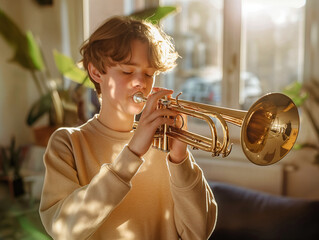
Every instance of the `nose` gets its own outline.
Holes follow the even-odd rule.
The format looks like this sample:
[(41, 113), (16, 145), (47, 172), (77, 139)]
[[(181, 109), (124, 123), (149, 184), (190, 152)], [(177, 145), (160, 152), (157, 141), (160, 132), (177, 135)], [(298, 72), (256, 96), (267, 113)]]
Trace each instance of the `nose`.
[(139, 73), (137, 75), (136, 73), (133, 79), (132, 78), (132, 83), (133, 87), (138, 88), (145, 88), (146, 86), (146, 79), (144, 75), (145, 74)]

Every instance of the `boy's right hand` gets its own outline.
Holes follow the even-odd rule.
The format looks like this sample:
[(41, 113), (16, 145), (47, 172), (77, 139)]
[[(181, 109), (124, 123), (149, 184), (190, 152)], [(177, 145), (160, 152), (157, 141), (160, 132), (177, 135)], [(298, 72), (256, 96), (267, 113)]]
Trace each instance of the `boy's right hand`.
[(152, 143), (154, 135), (158, 127), (164, 124), (167, 124), (173, 126), (174, 124), (174, 118), (177, 114), (176, 112), (168, 109), (157, 109), (158, 101), (165, 96), (169, 96), (174, 92), (171, 90), (160, 90), (156, 89), (156, 91), (149, 96), (142, 114), (139, 121), (137, 129), (135, 131), (134, 135), (128, 145), (129, 149), (138, 156), (141, 157), (147, 152), (149, 148)]

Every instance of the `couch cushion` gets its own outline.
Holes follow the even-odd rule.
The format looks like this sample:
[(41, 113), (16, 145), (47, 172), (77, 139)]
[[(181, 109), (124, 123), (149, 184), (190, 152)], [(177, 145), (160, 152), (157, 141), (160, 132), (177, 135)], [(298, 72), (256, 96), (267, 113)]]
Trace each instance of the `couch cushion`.
[(221, 239), (225, 240), (230, 239), (243, 239), (247, 240), (252, 239), (256, 240), (285, 239), (293, 240), (294, 239), (319, 239), (319, 201), (312, 201), (276, 196), (228, 184), (217, 182), (209, 182), (215, 196), (218, 206), (218, 216), (216, 228), (210, 239)]

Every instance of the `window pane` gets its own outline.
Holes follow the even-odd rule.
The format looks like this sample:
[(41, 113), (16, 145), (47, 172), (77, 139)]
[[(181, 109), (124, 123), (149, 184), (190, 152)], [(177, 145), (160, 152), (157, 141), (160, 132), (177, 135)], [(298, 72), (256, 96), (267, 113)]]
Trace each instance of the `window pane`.
[(242, 0), (242, 32), (241, 63), (241, 81), (240, 102), (243, 109), (248, 109), (251, 104), (261, 96), (269, 92), (281, 92), (285, 86), (295, 81), (301, 81), (302, 73), (303, 51), (304, 25), (304, 20), (305, 0), (278, 0), (274, 1), (250, 0)]
[(223, 9), (223, 0), (161, 0), (160, 5), (170, 5), (179, 6), (181, 10), (178, 14), (168, 17), (161, 22), (166, 32), (174, 39), (176, 48), (180, 56), (177, 68), (172, 72), (163, 76), (165, 87), (174, 89), (175, 93), (184, 92), (179, 98), (193, 101), (214, 104), (221, 104), (222, 58), (222, 31)]

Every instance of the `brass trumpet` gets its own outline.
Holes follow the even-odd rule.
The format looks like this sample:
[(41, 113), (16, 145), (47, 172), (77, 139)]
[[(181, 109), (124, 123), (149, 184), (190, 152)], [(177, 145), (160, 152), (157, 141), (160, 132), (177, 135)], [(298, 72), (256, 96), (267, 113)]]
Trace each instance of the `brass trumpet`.
[[(297, 107), (289, 97), (280, 93), (271, 93), (262, 97), (254, 103), (248, 111), (236, 110), (183, 100), (178, 100), (181, 93), (175, 98), (164, 98), (159, 101), (158, 108), (168, 108), (180, 113), (206, 121), (209, 126), (211, 134), (211, 138), (203, 136), (175, 127), (164, 125), (158, 128), (154, 136), (153, 147), (157, 148), (163, 151), (169, 151), (169, 138), (175, 138), (195, 148), (212, 153), (212, 156), (222, 155), (224, 157), (228, 156), (231, 151), (231, 147), (227, 122), (235, 125), (241, 127), (241, 143), (242, 149), (246, 156), (252, 163), (263, 166), (269, 165), (277, 162), (283, 158), (292, 148), (297, 138), (299, 130), (299, 116)], [(216, 127), (213, 119), (219, 122), (223, 132), (222, 142), (218, 140)], [(141, 93), (137, 93), (132, 97), (136, 103), (144, 102), (148, 100)]]

